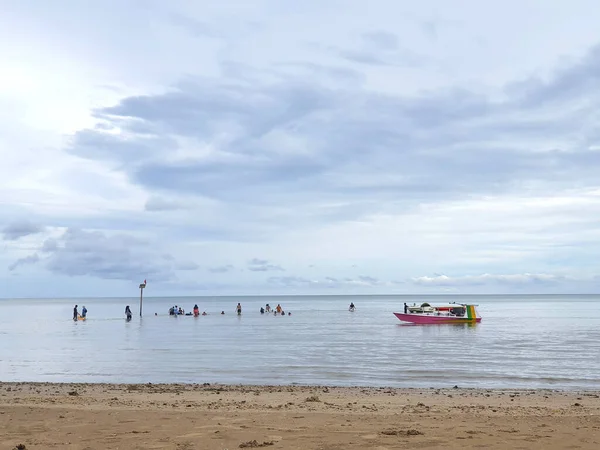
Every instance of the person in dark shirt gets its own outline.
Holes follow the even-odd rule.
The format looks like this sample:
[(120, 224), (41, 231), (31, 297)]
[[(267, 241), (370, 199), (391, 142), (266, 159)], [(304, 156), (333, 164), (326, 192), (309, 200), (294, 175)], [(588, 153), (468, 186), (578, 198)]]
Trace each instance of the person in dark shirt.
[(76, 321), (77, 321), (78, 317), (78, 305), (75, 305), (73, 312), (73, 320)]
[(132, 317), (132, 313), (128, 304), (125, 309), (125, 313), (127, 318), (127, 320), (131, 320)]

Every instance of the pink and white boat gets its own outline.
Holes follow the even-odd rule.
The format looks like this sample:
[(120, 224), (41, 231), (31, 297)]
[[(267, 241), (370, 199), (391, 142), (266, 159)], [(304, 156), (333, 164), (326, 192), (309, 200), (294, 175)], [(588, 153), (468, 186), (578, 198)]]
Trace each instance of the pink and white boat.
[(477, 305), (473, 305), (452, 303), (445, 305), (432, 306), (428, 303), (424, 303), (419, 306), (415, 304), (411, 306), (404, 303), (404, 313), (393, 313), (399, 320), (417, 324), (433, 324), (456, 323), (478, 323), (482, 320), (477, 309)]

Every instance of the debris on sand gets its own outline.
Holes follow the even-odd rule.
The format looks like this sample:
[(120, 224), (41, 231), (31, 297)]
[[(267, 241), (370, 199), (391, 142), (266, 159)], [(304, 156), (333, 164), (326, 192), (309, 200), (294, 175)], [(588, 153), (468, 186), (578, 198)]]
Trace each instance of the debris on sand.
[(381, 434), (391, 436), (409, 436), (422, 435), (424, 434), (420, 431), (415, 429), (410, 429), (406, 430), (387, 430), (381, 431)]
[(13, 450), (26, 450), (26, 446), (23, 444), (17, 444), (19, 445), (15, 446)]
[(256, 448), (270, 446), (275, 444), (274, 441), (265, 441), (262, 443), (257, 442), (256, 440), (251, 440), (253, 441), (248, 441), (239, 445), (239, 448)]

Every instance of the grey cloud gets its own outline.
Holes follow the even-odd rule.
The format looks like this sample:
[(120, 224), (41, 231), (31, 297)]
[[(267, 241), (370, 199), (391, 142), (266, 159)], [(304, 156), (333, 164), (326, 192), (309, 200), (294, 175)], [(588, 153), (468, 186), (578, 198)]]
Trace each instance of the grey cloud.
[[(261, 194), (265, 188), (274, 190), (284, 188), (293, 189), (304, 184), (309, 188), (309, 184), (314, 181), (315, 177), (326, 170), (325, 166), (307, 158), (284, 158), (263, 162), (246, 159), (238, 162), (213, 162), (207, 161), (203, 163), (177, 163), (167, 164), (163, 163), (147, 164), (140, 168), (133, 176), (136, 181), (143, 185), (154, 185), (155, 187), (172, 190), (181, 190), (224, 200), (234, 200), (238, 198), (242, 187), (245, 195), (259, 201)], [(235, 179), (229, 178), (235, 174)]]
[[(98, 110), (95, 115), (120, 127), (123, 136), (105, 136), (103, 131), (81, 130), (83, 147), (72, 146), (72, 151), (85, 157), (110, 161), (120, 166), (137, 183), (150, 190), (206, 196), (257, 217), (259, 207), (264, 207), (263, 223), (271, 225), (269, 208), (278, 208), (278, 223), (293, 226), (307, 222), (353, 220), (390, 209), (405, 211), (425, 201), (462, 198), (475, 192), (481, 195), (505, 192), (526, 185), (540, 186), (540, 190), (572, 185), (587, 186), (596, 183), (600, 152), (588, 151), (589, 144), (598, 143), (600, 136), (592, 119), (600, 101), (597, 86), (600, 54), (596, 48), (579, 63), (556, 73), (551, 82), (529, 81), (519, 88), (507, 87), (505, 100), (500, 102), (462, 88), (424, 93), (410, 97), (386, 95), (363, 90), (329, 89), (314, 79), (288, 77), (268, 83), (233, 78), (186, 80), (164, 95), (128, 97), (115, 106)], [(170, 157), (178, 137), (199, 146), (193, 158), (178, 160)], [(583, 107), (547, 110), (546, 105), (582, 102)], [(565, 149), (560, 145), (575, 127), (579, 133)], [(569, 85), (575, 81), (581, 82), (576, 89)], [(239, 221), (243, 227), (248, 215)]]
[(161, 197), (153, 196), (148, 199), (145, 205), (145, 210), (151, 212), (171, 211), (185, 209), (185, 205), (178, 201), (174, 200), (168, 200)]
[(553, 106), (557, 108), (569, 106), (582, 108), (597, 105), (599, 95), (597, 90), (600, 86), (600, 44), (593, 47), (584, 58), (572, 65), (559, 68), (548, 81), (542, 79), (538, 77), (533, 77), (508, 84), (505, 91), (508, 95), (513, 96), (519, 106), (530, 108), (549, 107)]
[(256, 258), (254, 258), (248, 262), (247, 269), (254, 272), (282, 271), (285, 270), (281, 266), (270, 263), (268, 260), (264, 260)]
[(235, 269), (233, 265), (225, 265), (223, 266), (217, 266), (208, 268), (208, 271), (212, 273), (226, 273), (230, 272)]
[(4, 240), (11, 241), (17, 240), (22, 237), (40, 233), (44, 231), (45, 227), (33, 223), (28, 221), (18, 221), (10, 224), (3, 228), (2, 232)]
[(9, 271), (13, 271), (20, 266), (24, 265), (33, 264), (37, 263), (39, 261), (39, 257), (38, 254), (33, 254), (26, 257), (19, 259), (13, 263), (8, 267)]
[(12, 263), (15, 268), (25, 263), (42, 262), (47, 269), (54, 273), (71, 276), (88, 276), (106, 279), (128, 280), (136, 282), (145, 278), (155, 281), (166, 281), (175, 279), (177, 270), (195, 270), (198, 266), (193, 263), (179, 263), (154, 249), (150, 242), (124, 234), (107, 235), (101, 232), (76, 229), (69, 228), (58, 238), (47, 239), (41, 246), (39, 250), (43, 257), (39, 257), (37, 253)]
[(54, 252), (59, 249), (58, 248), (59, 244), (57, 239), (53, 238), (49, 238), (44, 241), (40, 250), (43, 253), (50, 253)]
[(90, 276), (108, 279), (117, 279), (135, 281), (142, 279), (166, 280), (174, 276), (172, 268), (157, 258), (148, 242), (124, 234), (108, 236), (100, 232), (92, 232), (74, 229), (68, 229), (59, 239), (55, 248), (50, 254), (46, 263), (47, 268), (53, 272), (71, 276)]

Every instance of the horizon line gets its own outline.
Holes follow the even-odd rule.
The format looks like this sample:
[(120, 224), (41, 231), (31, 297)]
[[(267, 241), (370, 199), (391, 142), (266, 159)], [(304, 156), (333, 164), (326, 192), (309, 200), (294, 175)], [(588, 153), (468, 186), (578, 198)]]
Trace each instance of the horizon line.
[[(600, 293), (509, 293), (501, 294), (467, 293), (430, 293), (424, 294), (416, 293), (414, 294), (232, 294), (226, 295), (222, 294), (214, 295), (194, 295), (150, 296), (144, 296), (144, 299), (179, 298), (212, 298), (235, 297), (338, 297), (428, 297), (443, 296), (458, 297), (464, 297), (487, 296), (485, 297), (514, 296), (528, 297), (535, 296), (600, 296)], [(134, 298), (138, 300), (139, 296), (135, 295), (133, 296), (62, 296), (40, 297), (0, 297), (0, 300), (42, 300), (93, 299), (129, 299)]]

